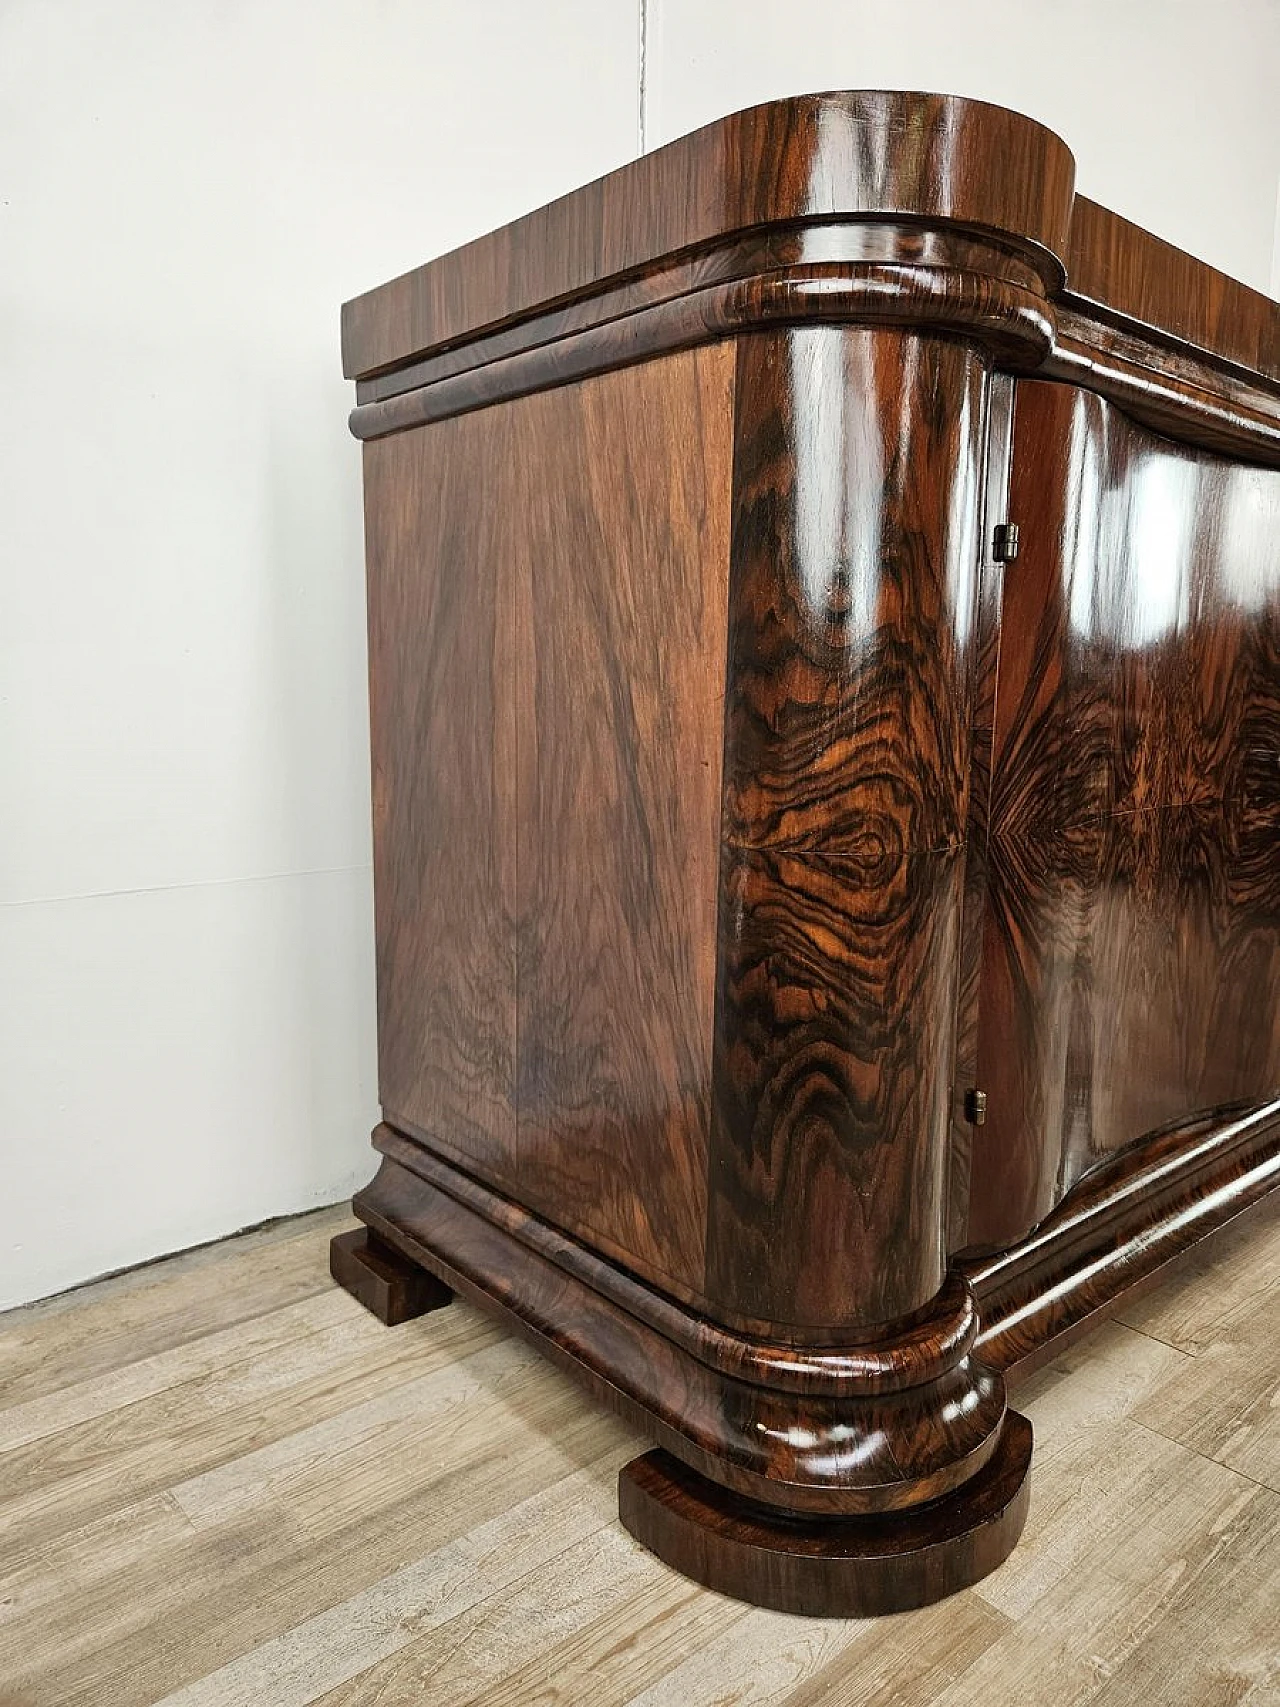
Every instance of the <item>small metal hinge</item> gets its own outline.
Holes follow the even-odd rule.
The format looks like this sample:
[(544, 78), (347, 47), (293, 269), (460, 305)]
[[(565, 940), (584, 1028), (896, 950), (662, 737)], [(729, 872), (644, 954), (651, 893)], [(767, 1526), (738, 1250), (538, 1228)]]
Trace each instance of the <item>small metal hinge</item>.
[(971, 1089), (965, 1093), (964, 1104), (965, 1116), (968, 1121), (977, 1127), (985, 1124), (987, 1108), (987, 1093), (979, 1089)]
[(995, 526), (992, 548), (992, 559), (997, 562), (1010, 562), (1017, 558), (1019, 547), (1019, 529), (1017, 523), (1005, 523)]

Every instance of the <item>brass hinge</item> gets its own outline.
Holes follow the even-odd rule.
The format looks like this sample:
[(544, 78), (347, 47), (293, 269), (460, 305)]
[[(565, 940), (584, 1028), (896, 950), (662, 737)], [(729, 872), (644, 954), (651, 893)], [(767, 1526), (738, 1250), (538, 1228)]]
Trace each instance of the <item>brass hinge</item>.
[(1019, 549), (1019, 529), (1017, 523), (1007, 522), (995, 526), (992, 547), (992, 559), (997, 562), (1011, 562), (1017, 557)]
[(979, 1089), (970, 1089), (965, 1093), (964, 1108), (966, 1119), (975, 1126), (981, 1126), (985, 1124), (987, 1108), (987, 1093)]

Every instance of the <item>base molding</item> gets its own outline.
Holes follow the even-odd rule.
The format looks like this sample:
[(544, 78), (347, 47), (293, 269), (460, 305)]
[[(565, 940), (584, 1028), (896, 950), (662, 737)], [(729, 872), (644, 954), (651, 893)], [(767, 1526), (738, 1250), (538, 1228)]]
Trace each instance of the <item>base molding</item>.
[(906, 1609), (953, 1592), (994, 1569), (1015, 1545), (1025, 1514), (1031, 1426), (1006, 1406), (1006, 1379), (1029, 1370), (1220, 1229), (1270, 1199), (1280, 1183), (1280, 1102), (1252, 1111), (1206, 1116), (1148, 1139), (1094, 1171), (1025, 1241), (1002, 1252), (958, 1260), (932, 1305), (865, 1344), (787, 1345), (742, 1333), (661, 1292), (403, 1133), (383, 1124), (373, 1135), (383, 1165), (353, 1205), (367, 1230), (334, 1240), (334, 1276), (388, 1323), (438, 1307), (456, 1292), (501, 1318), (661, 1448), (626, 1467), (619, 1482), (622, 1519), (633, 1534), (679, 1570), (722, 1592), (786, 1611), (857, 1615)]
[(1122, 1301), (1154, 1286), (1211, 1235), (1264, 1205), (1280, 1188), (1280, 1100), (1253, 1109), (1211, 1113), (1156, 1132), (1112, 1156), (1087, 1173), (1028, 1237), (1007, 1249), (977, 1260), (958, 1259), (957, 1266), (975, 1298), (980, 1324), (975, 1349), (984, 1362), (1018, 1382), (1104, 1318)]
[(855, 1374), (833, 1388), (828, 1367), (815, 1372), (815, 1388), (807, 1392), (746, 1379), (703, 1359), (561, 1263), (521, 1231), (534, 1218), (503, 1199), (481, 1214), (474, 1181), (458, 1182), (469, 1200), (461, 1201), (439, 1183), (448, 1175), (433, 1158), (431, 1180), (403, 1165), (400, 1152), (386, 1155), (376, 1179), (355, 1198), (354, 1209), (379, 1238), (434, 1272), (449, 1288), (499, 1315), (605, 1403), (699, 1473), (750, 1500), (791, 1513), (847, 1516), (906, 1509), (948, 1495), (980, 1470), (995, 1449), (1006, 1410), (1003, 1378), (972, 1357), (962, 1336), (951, 1365), (920, 1384), (882, 1391), (883, 1368), (875, 1364), (872, 1383)]
[(650, 1551), (687, 1577), (720, 1593), (782, 1612), (833, 1617), (868, 1617), (904, 1611), (936, 1601), (975, 1583), (1002, 1563), (1019, 1540), (1028, 1507), (1032, 1428), (1025, 1416), (1009, 1411), (995, 1452), (984, 1468), (951, 1496), (915, 1510), (886, 1517), (796, 1520), (741, 1499), (701, 1477), (660, 1449), (629, 1462), (619, 1473), (619, 1516), (625, 1528)]

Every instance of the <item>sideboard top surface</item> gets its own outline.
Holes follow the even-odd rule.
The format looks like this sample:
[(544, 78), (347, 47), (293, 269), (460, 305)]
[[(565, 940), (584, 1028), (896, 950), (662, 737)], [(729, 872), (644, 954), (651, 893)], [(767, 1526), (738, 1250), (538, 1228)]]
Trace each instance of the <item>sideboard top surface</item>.
[(893, 219), (948, 224), (1003, 238), (1033, 260), (1049, 298), (1083, 313), (1175, 340), (1280, 384), (1280, 304), (1074, 192), (1074, 157), (1062, 138), (1030, 118), (990, 103), (937, 94), (845, 90), (774, 101), (723, 118), (343, 305), (344, 372), (362, 379), (670, 262), (763, 227)]

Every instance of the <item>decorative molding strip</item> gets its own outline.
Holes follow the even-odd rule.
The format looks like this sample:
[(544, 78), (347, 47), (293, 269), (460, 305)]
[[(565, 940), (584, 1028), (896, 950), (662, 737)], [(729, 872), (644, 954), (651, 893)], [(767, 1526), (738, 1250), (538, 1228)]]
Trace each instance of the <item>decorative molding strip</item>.
[(865, 1395), (894, 1393), (932, 1381), (956, 1366), (969, 1353), (977, 1332), (977, 1318), (966, 1285), (951, 1275), (923, 1319), (896, 1330), (892, 1340), (817, 1350), (749, 1337), (711, 1321), (633, 1277), (627, 1271), (502, 1196), (391, 1125), (382, 1124), (374, 1132), (375, 1147), (403, 1167), (495, 1225), (528, 1249), (588, 1286), (718, 1374), (775, 1391), (835, 1396), (855, 1390)]
[(1052, 349), (1054, 328), (1051, 310), (1042, 296), (1000, 277), (965, 269), (911, 264), (818, 264), (774, 272), (693, 291), (556, 340), (499, 358), (481, 366), (354, 409), (350, 418), (351, 432), (361, 440), (373, 439), (684, 348), (755, 329), (788, 324), (833, 322), (905, 326), (972, 337), (1011, 367), (1030, 372)]
[[(485, 1208), (473, 1207), (424, 1176), (426, 1171), (452, 1175), (451, 1183), (470, 1197), (478, 1188), (431, 1158), (413, 1157), (421, 1172), (408, 1169), (400, 1158), (415, 1151), (381, 1127), (376, 1140), (387, 1153), (376, 1179), (353, 1200), (356, 1213), (377, 1235), (482, 1307), (492, 1308), (592, 1391), (700, 1474), (751, 1499), (795, 1513), (851, 1516), (905, 1509), (943, 1497), (976, 1476), (997, 1448), (1006, 1416), (1003, 1378), (965, 1354), (939, 1378), (895, 1392), (805, 1396), (748, 1382), (717, 1372), (607, 1294), (599, 1273), (589, 1282), (564, 1264), (570, 1240), (551, 1258), (554, 1237), (525, 1224), (533, 1219), (490, 1195)], [(630, 1278), (615, 1270), (611, 1290), (632, 1297)]]
[(462, 340), (384, 373), (357, 381), (357, 403), (374, 402), (607, 323), (709, 287), (802, 268), (826, 266), (853, 269), (869, 265), (951, 269), (983, 273), (1046, 298), (1060, 278), (1039, 250), (949, 225), (928, 225), (918, 220), (869, 218), (855, 221), (781, 224), (713, 243), (659, 261), (630, 276), (607, 281), (591, 293), (505, 322), (498, 330), (479, 328)]
[[(1067, 1336), (1073, 1337), (1137, 1284), (1152, 1281), (1162, 1269), (1206, 1236), (1261, 1202), (1280, 1179), (1280, 1099), (1247, 1113), (1209, 1116), (1148, 1137), (1094, 1168), (1027, 1240), (995, 1256), (959, 1263), (977, 1299), (981, 1321), (977, 1347), (985, 1362), (1008, 1373), (1028, 1374)], [(1198, 1141), (1187, 1143), (1198, 1127), (1202, 1129)]]
[(349, 424), (358, 440), (375, 439), (711, 341), (780, 325), (831, 323), (899, 326), (962, 337), (981, 345), (1001, 371), (1064, 381), (1098, 393), (1164, 435), (1267, 466), (1280, 466), (1280, 386), (1225, 358), (1207, 356), (1169, 336), (1117, 324), (1117, 316), (1092, 317), (1075, 298), (1047, 298), (1034, 255), (968, 233), (893, 221), (798, 229), (726, 246), (475, 339), (363, 383)]

